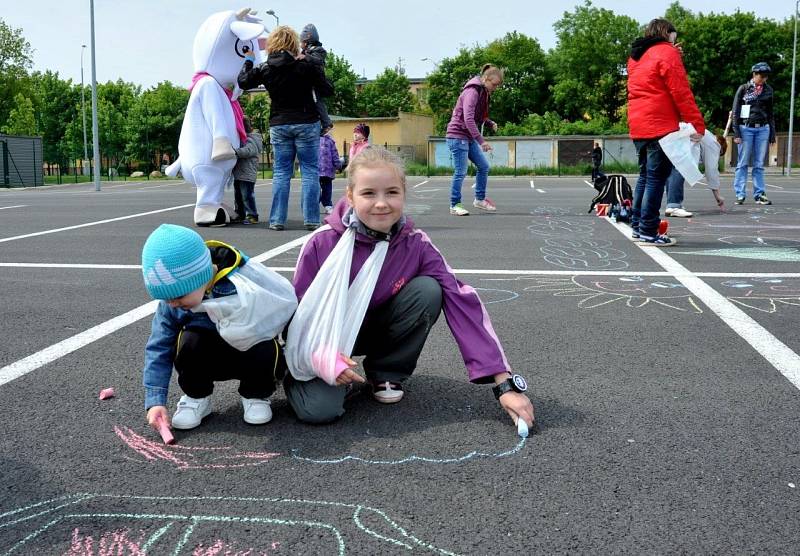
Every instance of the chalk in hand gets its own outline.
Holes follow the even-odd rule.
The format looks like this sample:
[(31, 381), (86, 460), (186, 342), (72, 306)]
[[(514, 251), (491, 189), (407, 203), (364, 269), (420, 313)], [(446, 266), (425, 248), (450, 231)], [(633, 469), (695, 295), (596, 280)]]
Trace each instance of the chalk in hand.
[(111, 388), (106, 388), (100, 391), (99, 395), (99, 399), (102, 400), (113, 398), (115, 394), (113, 387), (109, 387)]
[(517, 423), (518, 435), (523, 438), (527, 438), (529, 434), (529, 430), (527, 425), (525, 421), (519, 416)]
[(163, 440), (165, 444), (170, 445), (175, 443), (174, 437), (168, 425), (164, 421), (163, 419), (159, 418), (157, 421), (159, 433)]

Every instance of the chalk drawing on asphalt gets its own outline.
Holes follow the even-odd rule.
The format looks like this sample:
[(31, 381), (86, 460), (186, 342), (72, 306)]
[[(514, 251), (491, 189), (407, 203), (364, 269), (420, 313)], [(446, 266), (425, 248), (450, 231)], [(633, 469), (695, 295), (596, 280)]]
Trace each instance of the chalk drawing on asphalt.
[(380, 509), (359, 504), (320, 500), (254, 497), (140, 496), (82, 493), (38, 502), (0, 514), (0, 554), (58, 553), (73, 556), (98, 556), (102, 554), (190, 554), (199, 556), (304, 553), (347, 554), (348, 547), (363, 552), (367, 540), (373, 552), (386, 552), (393, 548), (445, 555), (456, 555), (452, 551), (440, 548), (416, 536)]
[(114, 430), (118, 438), (141, 457), (142, 461), (153, 464), (158, 463), (168, 464), (180, 470), (199, 469), (220, 469), (249, 467), (261, 465), (280, 455), (272, 452), (243, 452), (229, 446), (215, 447), (186, 446), (179, 444), (167, 445), (159, 440), (145, 438), (127, 427), (114, 426)]
[(298, 450), (292, 450), (292, 457), (297, 460), (315, 464), (338, 464), (348, 462), (353, 462), (374, 465), (388, 465), (390, 466), (418, 462), (437, 464), (448, 464), (461, 463), (472, 459), (485, 458), (504, 458), (519, 453), (526, 444), (526, 438), (521, 438), (513, 448), (509, 450), (495, 453), (489, 452), (472, 451), (463, 455), (447, 458), (435, 458), (424, 456), (413, 455), (396, 459), (390, 459), (382, 460), (370, 459), (352, 455), (348, 455), (335, 458), (317, 459), (300, 455)]
[(550, 292), (556, 297), (573, 297), (578, 299), (577, 308), (591, 310), (615, 304), (622, 304), (630, 308), (642, 308), (649, 305), (655, 305), (689, 313), (703, 314), (701, 306), (679, 281), (663, 277), (629, 276), (601, 278), (582, 275), (580, 276), (529, 276), (509, 278), (500, 278), (482, 279), (488, 282), (519, 281), (529, 284), (522, 289), (527, 292)]
[(737, 280), (727, 280), (722, 282), (721, 286), (726, 297), (733, 302), (746, 308), (769, 314), (777, 313), (780, 308), (792, 308), (800, 307), (800, 279), (772, 278), (752, 278)]

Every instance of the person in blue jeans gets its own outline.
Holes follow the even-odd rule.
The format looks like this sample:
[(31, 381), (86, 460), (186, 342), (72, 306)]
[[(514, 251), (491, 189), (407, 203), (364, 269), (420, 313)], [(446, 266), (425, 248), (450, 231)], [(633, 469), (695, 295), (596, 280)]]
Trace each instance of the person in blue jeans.
[(752, 155), (752, 168), (753, 194), (756, 204), (768, 205), (772, 204), (765, 194), (764, 175), (763, 165), (768, 145), (776, 142), (773, 106), (773, 89), (766, 82), (771, 71), (770, 66), (764, 62), (760, 62), (751, 67), (752, 79), (739, 87), (734, 97), (732, 120), (734, 135), (734, 142), (738, 144), (738, 158), (733, 185), (736, 197), (736, 204), (743, 204), (746, 197), (746, 186), (748, 167)]
[(277, 26), (267, 37), (267, 62), (254, 67), (254, 54), (245, 53), (245, 61), (238, 77), (238, 86), (245, 90), (264, 85), (270, 97), (270, 138), (273, 148), (273, 195), (268, 229), (280, 231), (285, 229), (288, 213), (288, 203), (290, 184), (295, 158), (299, 160), (302, 187), (301, 206), (305, 229), (315, 230), (320, 224), (318, 160), (320, 129), (320, 118), (316, 107), (314, 92), (319, 97), (333, 95), (333, 86), (325, 76), (323, 67), (300, 55), (298, 34), (288, 26)]
[(485, 122), (496, 132), (497, 124), (488, 118), (489, 97), (503, 82), (504, 77), (503, 70), (490, 64), (483, 65), (480, 75), (469, 80), (464, 86), (455, 106), (446, 131), (446, 141), (453, 157), (454, 171), (451, 188), (450, 215), (465, 216), (470, 214), (461, 202), (461, 190), (467, 171), (468, 160), (472, 161), (477, 168), (476, 177), (474, 207), (483, 210), (491, 212), (496, 211), (496, 206), (486, 195), (486, 188), (488, 180), (489, 164), (483, 153), (491, 151), (492, 147), (483, 137), (480, 129)]
[(631, 53), (627, 63), (628, 81), (628, 120), (630, 136), (638, 153), (639, 177), (634, 191), (631, 215), (632, 237), (645, 244), (660, 247), (670, 246), (677, 243), (675, 239), (665, 234), (659, 234), (660, 210), (666, 181), (671, 172), (673, 166), (657, 141), (668, 134), (678, 130), (680, 121), (691, 123), (697, 132), (689, 137), (694, 141), (699, 141), (705, 131), (705, 125), (689, 85), (680, 50), (675, 45), (677, 31), (669, 20), (658, 18), (649, 22), (644, 30), (644, 36), (636, 39), (631, 46)]

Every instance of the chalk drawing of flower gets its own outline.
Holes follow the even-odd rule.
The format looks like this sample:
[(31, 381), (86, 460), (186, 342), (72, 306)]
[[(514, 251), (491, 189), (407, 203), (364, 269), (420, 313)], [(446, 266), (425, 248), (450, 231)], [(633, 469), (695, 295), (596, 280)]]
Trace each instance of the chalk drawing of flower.
[(649, 305), (655, 305), (689, 313), (703, 314), (701, 306), (681, 283), (671, 277), (625, 276), (563, 276), (519, 277), (508, 279), (485, 279), (490, 281), (518, 280), (529, 284), (522, 291), (537, 292), (550, 292), (557, 297), (573, 297), (578, 299), (577, 306), (581, 309), (592, 310), (612, 304), (621, 304), (630, 308), (642, 308)]

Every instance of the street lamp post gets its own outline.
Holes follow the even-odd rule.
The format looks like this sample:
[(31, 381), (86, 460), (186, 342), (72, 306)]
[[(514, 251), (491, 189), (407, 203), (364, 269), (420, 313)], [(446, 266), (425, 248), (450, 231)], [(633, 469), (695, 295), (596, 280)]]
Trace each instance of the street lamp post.
[(92, 96), (92, 116), (94, 173), (95, 191), (101, 191), (100, 174), (102, 170), (100, 157), (99, 140), (99, 132), (97, 108), (96, 58), (95, 39), (94, 0), (90, 0), (91, 57)]
[(269, 9), (271, 10), (267, 10), (265, 13), (272, 16), (276, 19), (276, 26), (278, 26), (280, 25), (279, 20), (279, 18), (274, 11), (275, 10)]
[(797, 0), (795, 5), (794, 18), (794, 36), (793, 49), (791, 82), (789, 128), (789, 134), (787, 146), (787, 175), (791, 175), (792, 160), (793, 132), (794, 109), (795, 87), (796, 58), (797, 44), (797, 23), (798, 5), (800, 5), (800, 0)]
[(81, 87), (82, 109), (83, 133), (83, 140), (84, 154), (82, 162), (82, 169), (83, 175), (88, 174), (88, 170), (89, 160), (88, 156), (87, 135), (86, 121), (85, 102), (84, 70), (83, 61), (83, 55), (87, 46), (84, 44), (81, 51)]

